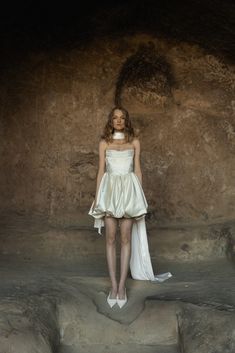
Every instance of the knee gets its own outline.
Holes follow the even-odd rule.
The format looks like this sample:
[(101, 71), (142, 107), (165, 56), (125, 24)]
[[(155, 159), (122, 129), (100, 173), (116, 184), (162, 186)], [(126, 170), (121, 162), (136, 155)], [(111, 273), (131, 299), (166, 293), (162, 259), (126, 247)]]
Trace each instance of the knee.
[(129, 244), (130, 242), (130, 236), (128, 235), (123, 235), (121, 238), (121, 242), (120, 240), (121, 246), (125, 246)]
[(108, 235), (106, 238), (106, 244), (109, 245), (115, 245), (116, 241), (116, 239), (115, 235)]

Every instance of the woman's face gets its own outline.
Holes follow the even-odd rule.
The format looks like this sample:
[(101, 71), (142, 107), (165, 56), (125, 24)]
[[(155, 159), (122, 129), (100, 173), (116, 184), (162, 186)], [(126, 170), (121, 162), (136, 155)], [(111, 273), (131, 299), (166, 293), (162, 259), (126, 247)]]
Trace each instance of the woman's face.
[(122, 111), (118, 109), (116, 109), (115, 111), (114, 109), (113, 118), (113, 127), (114, 129), (119, 131), (124, 129), (125, 125), (125, 119), (124, 115)]

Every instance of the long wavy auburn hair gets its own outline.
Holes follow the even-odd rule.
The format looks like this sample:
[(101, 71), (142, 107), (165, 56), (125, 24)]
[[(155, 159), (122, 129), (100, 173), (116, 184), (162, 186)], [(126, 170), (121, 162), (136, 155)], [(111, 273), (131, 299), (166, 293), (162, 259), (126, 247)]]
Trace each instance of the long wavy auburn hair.
[(131, 142), (136, 136), (134, 129), (132, 126), (132, 123), (127, 110), (122, 107), (118, 106), (115, 106), (109, 113), (107, 122), (104, 128), (103, 135), (102, 133), (101, 138), (108, 142), (108, 143), (113, 142), (113, 138), (112, 134), (114, 133), (113, 120), (114, 112), (115, 110), (119, 110), (123, 113), (125, 120), (125, 125), (124, 129), (125, 141), (127, 142)]

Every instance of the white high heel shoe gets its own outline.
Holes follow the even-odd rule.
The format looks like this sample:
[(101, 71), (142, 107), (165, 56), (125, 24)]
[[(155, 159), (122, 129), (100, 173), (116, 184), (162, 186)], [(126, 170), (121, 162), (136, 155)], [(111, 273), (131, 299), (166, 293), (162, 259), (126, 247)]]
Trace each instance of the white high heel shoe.
[(119, 299), (117, 294), (117, 303), (121, 309), (123, 307), (127, 301), (126, 288), (125, 289), (125, 295), (124, 299)]
[(107, 301), (110, 307), (112, 308), (117, 302), (117, 297), (114, 299), (110, 298), (111, 291), (110, 290), (108, 297), (107, 296)]

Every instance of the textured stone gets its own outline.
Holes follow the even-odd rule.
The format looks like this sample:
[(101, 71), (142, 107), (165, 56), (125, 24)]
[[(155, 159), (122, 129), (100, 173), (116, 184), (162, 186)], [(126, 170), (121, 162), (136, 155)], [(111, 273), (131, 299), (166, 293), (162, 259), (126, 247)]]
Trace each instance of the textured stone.
[(106, 299), (110, 283), (108, 277), (97, 276), (97, 266), (93, 266), (93, 270), (88, 276), (84, 276), (86, 264), (79, 268), (74, 264), (65, 267), (63, 263), (58, 261), (56, 267), (49, 259), (40, 264), (33, 262), (29, 266), (28, 262), (9, 258), (1, 261), (0, 272), (1, 277), (0, 290), (0, 348), (5, 353), (49, 353), (53, 352), (64, 353), (87, 352), (92, 353), (106, 351), (120, 352), (171, 353), (221, 352), (234, 353), (234, 318), (235, 308), (234, 295), (235, 283), (233, 279), (234, 269), (228, 262), (218, 261), (209, 263), (179, 264), (175, 266), (173, 272), (174, 276), (166, 282), (158, 284), (147, 281), (138, 281), (128, 278), (127, 283), (128, 302), (121, 310), (116, 306), (111, 309), (107, 304)]
[[(102, 228), (103, 237), (97, 233), (97, 229), (88, 226), (88, 220), (78, 226), (74, 224), (59, 226), (52, 225), (50, 221), (42, 217), (27, 217), (22, 215), (6, 214), (4, 219), (3, 214), (0, 218), (0, 255), (7, 258), (8, 256), (15, 257), (26, 260), (30, 263), (35, 261), (39, 262), (51, 260), (56, 264), (57, 261), (65, 263), (82, 263), (82, 261), (93, 263), (88, 259), (92, 258), (95, 263), (105, 262), (105, 229)], [(233, 261), (235, 260), (235, 225), (233, 222), (227, 223), (221, 223), (201, 226), (193, 225), (156, 226), (155, 221), (146, 221), (150, 253), (153, 262), (157, 266), (159, 262), (190, 262), (226, 259)], [(120, 256), (120, 232), (118, 228), (117, 239), (117, 255)]]
[(148, 34), (128, 36), (114, 40), (107, 38), (95, 41), (85, 48), (56, 52), (44, 51), (40, 54), (27, 56), (21, 66), (4, 72), (1, 94), (5, 96), (1, 118), (2, 131), (1, 168), (5, 171), (0, 176), (1, 208), (22, 212), (47, 215), (53, 224), (69, 221), (82, 222), (94, 198), (98, 163), (98, 141), (115, 95), (115, 87), (119, 76), (120, 98), (132, 117), (134, 125), (139, 131), (142, 149), (141, 157), (143, 176), (143, 185), (149, 205), (150, 217), (161, 222), (198, 223), (221, 222), (233, 219), (235, 205), (234, 190), (234, 74), (232, 65), (192, 44), (181, 43), (152, 37)]
[[(22, 297), (14, 298), (14, 294), (12, 297), (1, 298), (0, 305), (0, 312), (1, 316), (0, 325), (0, 346), (1, 352), (8, 353), (31, 353), (35, 352), (48, 353), (52, 353), (59, 345), (59, 333), (57, 327), (56, 317), (53, 303), (41, 300), (37, 294), (35, 297), (22, 295)], [(15, 291), (19, 290), (21, 286), (16, 286)]]
[[(234, 353), (235, 287), (234, 276), (235, 242), (234, 211), (235, 142), (234, 9), (232, 0), (221, 1), (201, 0), (186, 2), (148, 0), (144, 2), (122, 1), (107, 5), (102, 1), (91, 7), (87, 1), (87, 11), (74, 12), (68, 27), (58, 16), (60, 4), (53, 6), (52, 18), (48, 15), (49, 3), (44, 11), (38, 11), (34, 2), (32, 16), (25, 15), (22, 27), (18, 22), (21, 18), (14, 5), (10, 10), (10, 23), (1, 22), (1, 30), (0, 137), (0, 263), (0, 353), (123, 353)], [(142, 150), (141, 157), (144, 188), (149, 205), (147, 220), (150, 250), (154, 268), (157, 273), (171, 271), (174, 276), (162, 285), (127, 279), (128, 303), (122, 310), (108, 308), (106, 298), (110, 285), (105, 257), (105, 239), (98, 237), (93, 227), (93, 221), (87, 214), (94, 197), (98, 164), (98, 140), (114, 100), (122, 103), (129, 111), (140, 137)], [(72, 11), (71, 6), (62, 6), (63, 20), (67, 11)], [(18, 6), (24, 13), (28, 5)], [(48, 17), (44, 24), (43, 13)]]
[(228, 312), (202, 308), (190, 304), (184, 307), (184, 308), (179, 316), (180, 346), (182, 352), (193, 353), (199, 351), (202, 353), (212, 353), (217, 352), (230, 353), (235, 350), (235, 331), (234, 333), (235, 318), (234, 313), (232, 314)]

